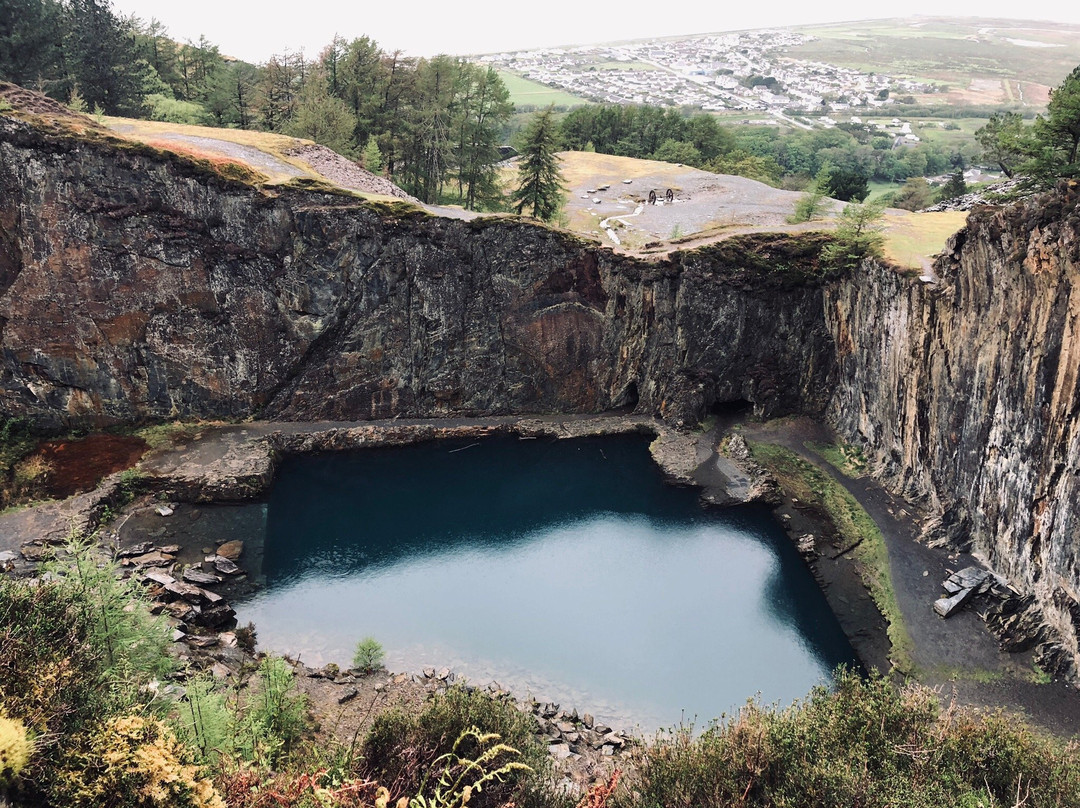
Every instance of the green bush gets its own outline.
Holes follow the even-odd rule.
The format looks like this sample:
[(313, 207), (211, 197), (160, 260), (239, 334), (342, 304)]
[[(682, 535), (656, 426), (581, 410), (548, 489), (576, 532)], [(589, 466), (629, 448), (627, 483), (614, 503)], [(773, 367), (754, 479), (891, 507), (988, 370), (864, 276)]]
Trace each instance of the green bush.
[(402, 796), (434, 799), (435, 782), (426, 784), (425, 775), (440, 766), (438, 762), (443, 755), (454, 754), (461, 758), (476, 759), (483, 751), (475, 736), (465, 737), (473, 728), (483, 734), (496, 733), (503, 743), (520, 753), (520, 762), (532, 769), (532, 774), (519, 769), (509, 772), (504, 782), (492, 784), (469, 802), (472, 808), (501, 805), (512, 799), (520, 806), (557, 804), (558, 798), (543, 789), (551, 764), (547, 751), (532, 734), (534, 719), (511, 704), (456, 686), (432, 698), (418, 715), (396, 708), (377, 716), (363, 746), (366, 775), (391, 788), (391, 804)]
[(104, 675), (112, 681), (137, 689), (153, 679), (165, 676), (175, 668), (175, 662), (167, 653), (171, 640), (171, 632), (165, 620), (151, 614), (143, 588), (134, 578), (120, 579), (117, 564), (104, 558), (93, 543), (73, 541), (63, 552), (45, 566), (46, 572), (52, 574), (71, 600), (84, 613), (89, 631), (88, 640), (101, 656), (105, 664)]
[(352, 663), (353, 668), (361, 670), (364, 674), (373, 672), (382, 666), (385, 655), (384, 649), (378, 641), (369, 636), (361, 640), (356, 647)]
[(73, 546), (48, 568), (53, 580), (36, 586), (17, 580), (0, 580), (0, 703), (8, 717), (22, 722), (35, 739), (34, 749), (17, 785), (26, 804), (68, 804), (59, 795), (63, 782), (81, 781), (81, 767), (104, 722), (115, 715), (161, 708), (148, 684), (174, 667), (165, 650), (170, 640), (164, 625), (151, 616), (145, 599), (137, 584), (118, 580), (114, 565), (98, 561), (87, 544)]
[(834, 692), (817, 687), (805, 701), (778, 711), (752, 702), (731, 719), (714, 724), (697, 739), (688, 731), (678, 731), (654, 744), (645, 754), (633, 793), (623, 797), (622, 806), (640, 808), (663, 806), (784, 806), (788, 808), (819, 808), (823, 806), (930, 808), (961, 805), (1010, 806), (1027, 794), (1026, 808), (1080, 805), (1080, 750), (1036, 735), (1016, 721), (1001, 715), (982, 717), (954, 707), (942, 708), (935, 693), (922, 687), (899, 688), (877, 675), (867, 680), (843, 670), (838, 674)]
[(306, 697), (296, 691), (294, 673), (288, 662), (280, 657), (269, 655), (260, 662), (245, 705), (239, 716), (238, 743), (247, 759), (262, 761), (271, 765), (294, 748), (301, 739), (307, 727), (308, 703)]
[(865, 258), (881, 258), (884, 253), (885, 239), (883, 233), (884, 225), (883, 221), (884, 209), (880, 200), (858, 204), (849, 203), (838, 216), (836, 228), (832, 235), (834, 239), (821, 250), (821, 262), (825, 265), (840, 269), (852, 268)]
[(180, 124), (197, 125), (206, 125), (212, 123), (211, 117), (202, 105), (194, 102), (178, 100), (159, 94), (146, 95), (145, 104), (149, 120)]
[(229, 706), (225, 695), (218, 690), (211, 676), (199, 676), (188, 680), (185, 684), (185, 697), (177, 707), (173, 722), (178, 735), (190, 748), (197, 751), (202, 762), (211, 764), (217, 763), (221, 755), (236, 755), (236, 738), (237, 724), (235, 710)]

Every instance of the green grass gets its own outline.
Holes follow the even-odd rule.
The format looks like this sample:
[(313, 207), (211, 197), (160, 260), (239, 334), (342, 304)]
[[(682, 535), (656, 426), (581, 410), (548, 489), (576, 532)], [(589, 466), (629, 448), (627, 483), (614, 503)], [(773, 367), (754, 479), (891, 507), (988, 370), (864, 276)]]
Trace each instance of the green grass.
[(549, 105), (572, 107), (586, 105), (592, 102), (562, 90), (539, 83), (510, 72), (500, 70), (499, 75), (509, 92), (511, 101), (517, 106), (529, 105), (539, 107), (545, 107)]
[(874, 201), (887, 194), (897, 190), (903, 185), (893, 182), (870, 181), (868, 185), (870, 193), (866, 201)]
[(967, 219), (967, 213), (962, 211), (932, 212), (887, 214), (885, 218), (886, 224), (885, 256), (903, 268), (920, 269), (934, 256), (944, 249), (948, 238), (964, 226)]
[(754, 459), (774, 475), (786, 493), (802, 501), (819, 505), (828, 513), (845, 547), (858, 544), (852, 552), (871, 596), (888, 623), (888, 635), (892, 645), (890, 659), (895, 668), (908, 675), (914, 674), (913, 645), (896, 598), (884, 539), (877, 525), (846, 489), (824, 472), (792, 451), (778, 445), (748, 442)]
[(820, 455), (837, 470), (849, 478), (861, 478), (867, 473), (866, 459), (858, 448), (839, 442), (831, 444), (808, 442), (803, 445)]
[(144, 440), (152, 450), (172, 447), (179, 440), (193, 437), (202, 429), (211, 424), (205, 423), (192, 423), (170, 422), (138, 428), (130, 431), (131, 434)]

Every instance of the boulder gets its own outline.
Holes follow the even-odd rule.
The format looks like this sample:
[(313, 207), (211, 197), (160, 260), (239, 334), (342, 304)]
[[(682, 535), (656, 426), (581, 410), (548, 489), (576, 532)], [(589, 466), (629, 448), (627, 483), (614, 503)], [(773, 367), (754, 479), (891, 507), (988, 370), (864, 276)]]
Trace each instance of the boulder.
[(203, 609), (194, 620), (195, 623), (210, 628), (220, 628), (235, 624), (235, 612), (231, 607), (226, 604), (222, 604), (212, 607)]
[(244, 542), (239, 540), (234, 540), (226, 542), (218, 547), (216, 554), (231, 561), (237, 561), (243, 553), (244, 546)]
[(950, 575), (943, 584), (946, 591), (955, 594), (965, 589), (975, 589), (989, 582), (993, 577), (989, 571), (973, 566), (969, 566)]
[(971, 595), (975, 589), (969, 588), (960, 591), (950, 597), (946, 597), (940, 598), (934, 602), (933, 607), (935, 612), (942, 618), (947, 618), (957, 611)]
[(558, 743), (549, 745), (549, 753), (557, 760), (564, 760), (570, 757), (571, 751), (569, 744), (565, 743)]

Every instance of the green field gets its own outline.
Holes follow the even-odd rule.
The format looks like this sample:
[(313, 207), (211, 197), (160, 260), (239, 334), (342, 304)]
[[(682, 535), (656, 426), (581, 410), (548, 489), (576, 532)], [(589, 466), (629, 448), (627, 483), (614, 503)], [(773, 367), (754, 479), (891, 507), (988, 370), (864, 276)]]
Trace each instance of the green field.
[(500, 70), (499, 75), (509, 92), (511, 100), (516, 106), (530, 105), (540, 107), (544, 107), (550, 105), (571, 107), (589, 104), (588, 100), (571, 94), (559, 89), (550, 87), (509, 72)]
[[(790, 57), (822, 61), (867, 71), (874, 71), (946, 84), (952, 91), (967, 92), (973, 78), (1010, 81), (1055, 86), (1080, 62), (1080, 27), (1014, 20), (972, 19), (967, 20), (921, 18), (881, 20), (795, 28), (798, 32), (814, 36), (815, 40), (793, 48), (788, 53)], [(998, 89), (999, 103), (1017, 103), (1016, 84)], [(975, 104), (986, 99), (973, 97), (969, 100)]]
[(901, 183), (890, 182), (870, 181), (868, 184), (870, 191), (867, 201), (873, 201), (888, 193), (895, 191), (902, 187)]

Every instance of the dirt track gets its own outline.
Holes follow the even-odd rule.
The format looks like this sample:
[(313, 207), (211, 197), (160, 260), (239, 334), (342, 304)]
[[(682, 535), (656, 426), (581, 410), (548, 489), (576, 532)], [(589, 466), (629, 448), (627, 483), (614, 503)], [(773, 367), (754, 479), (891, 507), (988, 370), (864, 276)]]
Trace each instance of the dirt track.
[(802, 456), (844, 486), (875, 521), (885, 538), (896, 597), (914, 645), (914, 659), (921, 683), (940, 689), (945, 700), (953, 696), (960, 703), (991, 710), (1002, 708), (1026, 715), (1032, 723), (1058, 735), (1070, 737), (1080, 733), (1080, 693), (1060, 681), (1043, 684), (1034, 681), (1030, 654), (1008, 654), (999, 650), (997, 642), (974, 611), (965, 610), (944, 621), (932, 611), (932, 602), (942, 594), (941, 581), (952, 571), (977, 563), (971, 556), (932, 549), (917, 541), (922, 513), (892, 495), (870, 477), (854, 479), (842, 475), (807, 444), (835, 442), (835, 438), (828, 429), (807, 418), (791, 418), (765, 424), (743, 423), (742, 432), (749, 439), (781, 445)]

